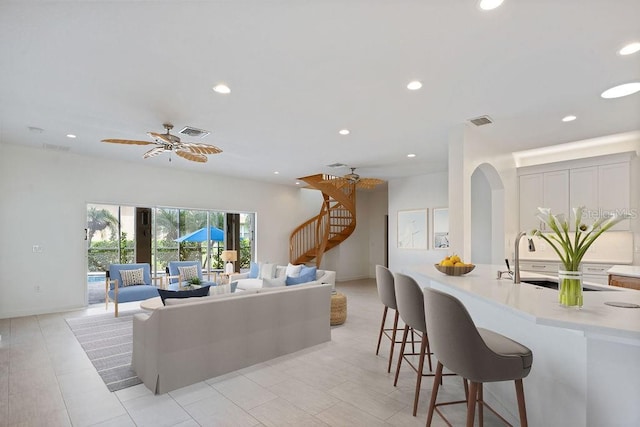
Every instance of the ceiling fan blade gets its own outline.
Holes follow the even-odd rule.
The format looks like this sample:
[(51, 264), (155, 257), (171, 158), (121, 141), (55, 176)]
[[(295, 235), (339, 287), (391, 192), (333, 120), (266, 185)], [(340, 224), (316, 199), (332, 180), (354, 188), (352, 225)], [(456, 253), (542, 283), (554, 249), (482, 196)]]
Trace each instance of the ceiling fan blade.
[(160, 146), (156, 146), (158, 147), (155, 147), (146, 152), (143, 156), (143, 158), (147, 158), (154, 157), (164, 152), (165, 151), (164, 147)]
[(125, 144), (134, 145), (148, 145), (155, 144), (154, 142), (135, 140), (115, 139), (103, 139), (102, 142), (113, 143)]
[(166, 134), (161, 134), (153, 132), (148, 132), (147, 135), (148, 135), (157, 141), (161, 143), (171, 144), (175, 142), (168, 137), (170, 136)]
[(208, 159), (205, 155), (192, 152), (188, 150), (184, 149), (180, 149), (175, 151), (175, 153), (179, 156), (191, 161), (199, 162), (200, 163), (204, 163), (208, 161)]
[(182, 143), (180, 146), (181, 149), (187, 150), (197, 154), (217, 154), (222, 152), (222, 149), (212, 145), (196, 143)]

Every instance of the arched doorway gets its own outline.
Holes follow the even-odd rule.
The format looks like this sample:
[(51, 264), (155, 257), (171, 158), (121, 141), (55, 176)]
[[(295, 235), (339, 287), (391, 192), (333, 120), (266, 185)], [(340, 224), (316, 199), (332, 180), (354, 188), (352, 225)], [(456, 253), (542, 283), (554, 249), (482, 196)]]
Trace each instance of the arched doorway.
[(486, 162), (476, 168), (471, 177), (471, 258), (474, 263), (495, 264), (502, 264), (504, 257), (504, 238), (505, 234), (504, 219), (504, 187), (501, 179), (495, 168)]

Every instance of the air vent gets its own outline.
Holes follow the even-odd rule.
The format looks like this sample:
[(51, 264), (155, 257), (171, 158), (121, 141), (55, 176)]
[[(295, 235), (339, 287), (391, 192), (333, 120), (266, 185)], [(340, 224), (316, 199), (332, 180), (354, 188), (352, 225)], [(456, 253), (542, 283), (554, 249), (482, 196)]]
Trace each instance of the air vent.
[(468, 120), (472, 123), (477, 126), (481, 126), (493, 123), (492, 119), (488, 116), (485, 115)]
[(340, 163), (336, 163), (328, 165), (327, 166), (327, 167), (332, 168), (339, 168), (346, 167), (347, 165)]
[(179, 133), (185, 135), (192, 137), (195, 137), (202, 138), (210, 134), (210, 132), (205, 130), (200, 129), (188, 126), (185, 126), (181, 131), (180, 129)]

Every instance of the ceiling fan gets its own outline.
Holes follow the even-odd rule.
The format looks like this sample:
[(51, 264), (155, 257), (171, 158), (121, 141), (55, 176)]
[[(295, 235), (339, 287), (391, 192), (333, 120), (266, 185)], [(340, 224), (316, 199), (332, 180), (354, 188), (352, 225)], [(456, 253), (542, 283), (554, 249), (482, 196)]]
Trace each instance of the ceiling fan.
[(166, 129), (166, 133), (162, 134), (151, 132), (146, 133), (157, 142), (121, 139), (103, 139), (102, 142), (123, 144), (136, 145), (156, 145), (155, 147), (146, 152), (143, 156), (144, 159), (156, 156), (164, 152), (174, 152), (179, 156), (188, 160), (196, 162), (204, 163), (208, 161), (206, 154), (217, 154), (223, 151), (216, 146), (204, 144), (187, 142), (182, 142), (178, 136), (170, 134), (170, 131), (174, 126), (171, 124), (166, 123), (162, 125)]
[(362, 178), (359, 174), (355, 173), (355, 167), (350, 167), (351, 172), (341, 177), (337, 177), (335, 176), (323, 182), (329, 182), (339, 187), (349, 184), (350, 185), (354, 185), (358, 188), (363, 189), (372, 189), (386, 181), (380, 179), (374, 178)]

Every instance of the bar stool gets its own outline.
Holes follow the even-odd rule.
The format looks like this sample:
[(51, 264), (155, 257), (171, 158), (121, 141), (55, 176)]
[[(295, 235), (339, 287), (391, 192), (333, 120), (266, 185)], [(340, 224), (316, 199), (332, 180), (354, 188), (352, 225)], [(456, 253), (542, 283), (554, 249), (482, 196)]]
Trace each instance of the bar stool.
[[(401, 318), (405, 324), (400, 352), (398, 360), (394, 382), (395, 387), (397, 384), (400, 370), (403, 358), (416, 371), (417, 375), (416, 386), (414, 396), (413, 416), (416, 416), (421, 382), (423, 374), (424, 362), (425, 356), (428, 356), (429, 370), (432, 371), (431, 353), (427, 331), (422, 290), (415, 280), (409, 276), (397, 273), (394, 277), (396, 300), (399, 313)], [(404, 353), (405, 348), (410, 327), (421, 334), (421, 343), (419, 353)], [(407, 357), (419, 355), (418, 367), (415, 367)], [(427, 376), (433, 376), (433, 374), (427, 374)]]
[[(398, 329), (399, 313), (397, 308), (393, 274), (389, 269), (381, 265), (376, 265), (376, 279), (378, 295), (384, 306), (383, 314), (379, 334), (376, 352), (378, 356), (382, 338), (384, 336), (390, 340), (390, 351), (389, 355), (388, 368), (387, 372), (390, 372), (394, 351), (395, 344), (402, 342), (396, 340), (396, 336)], [(394, 320), (392, 328), (385, 328), (387, 314), (389, 309), (395, 310)]]
[(426, 425), (430, 427), (434, 411), (447, 421), (437, 407), (442, 404), (436, 404), (437, 396), (444, 367), (468, 380), (470, 384), (467, 400), (467, 427), (472, 427), (474, 422), (476, 402), (478, 406), (480, 426), (483, 422), (483, 406), (485, 406), (507, 424), (508, 422), (483, 401), (482, 383), (513, 380), (515, 384), (521, 427), (527, 427), (527, 420), (522, 379), (528, 375), (531, 369), (533, 356), (530, 349), (498, 333), (482, 328), (477, 328), (463, 304), (453, 296), (430, 288), (424, 288), (424, 301), (428, 332), (434, 347), (434, 353), (438, 360)]

